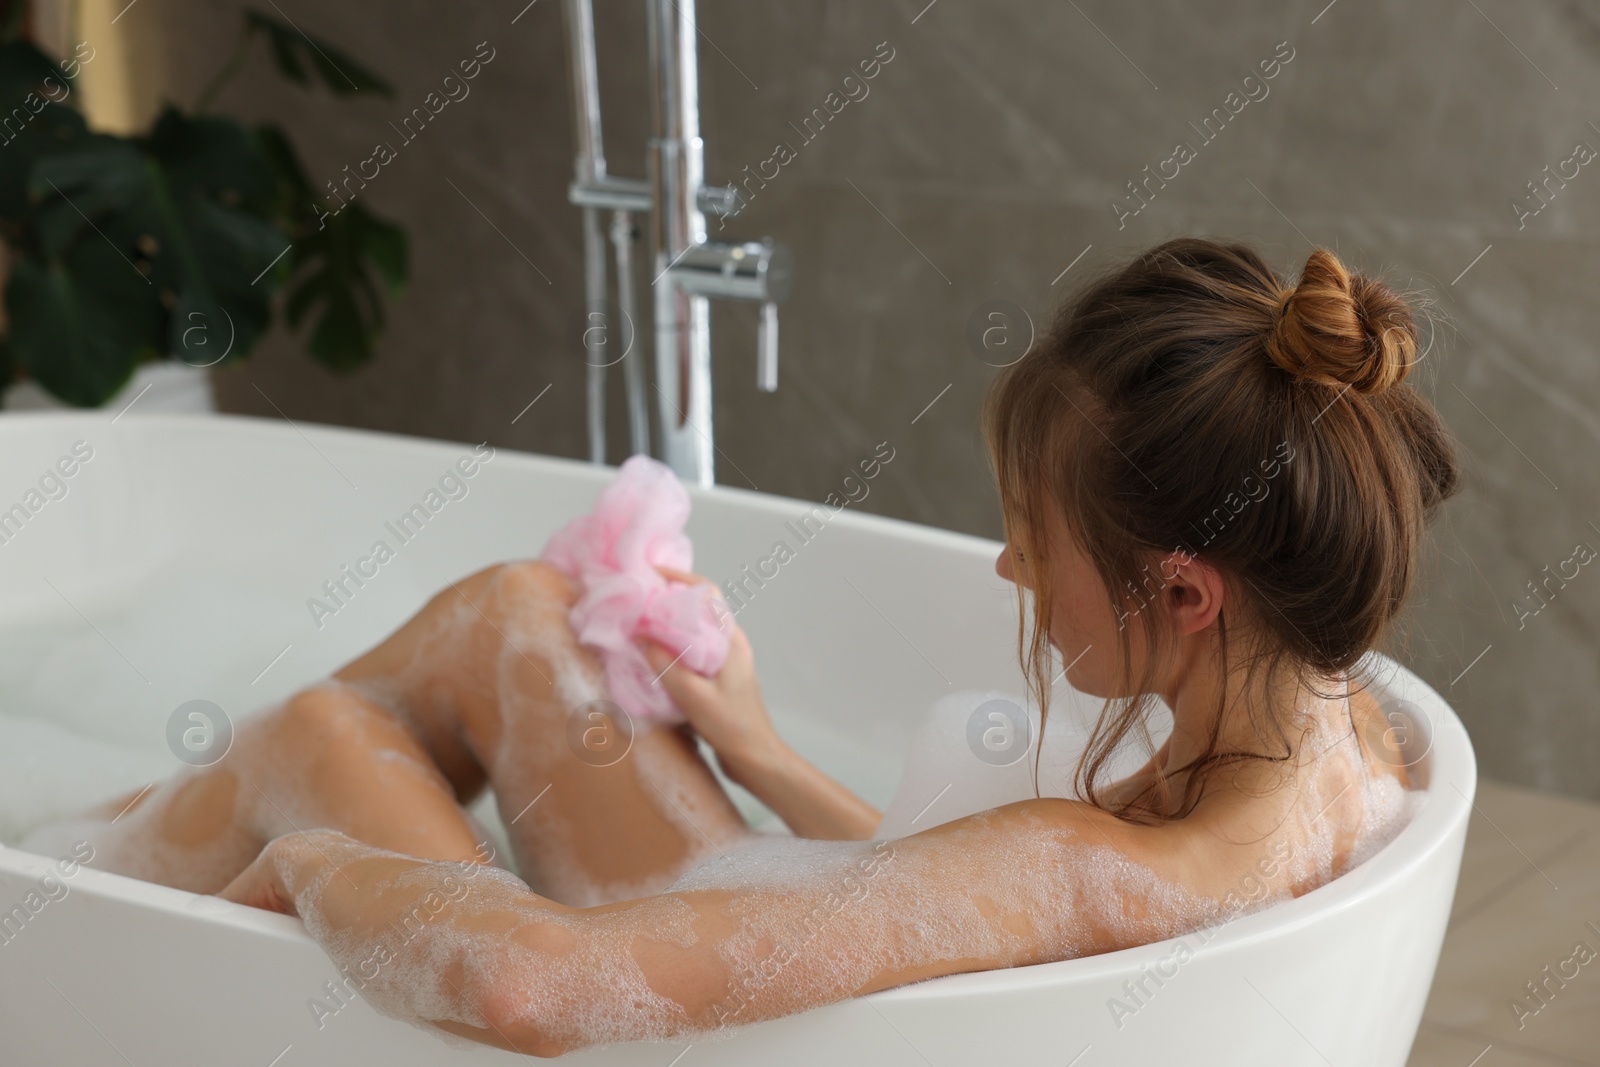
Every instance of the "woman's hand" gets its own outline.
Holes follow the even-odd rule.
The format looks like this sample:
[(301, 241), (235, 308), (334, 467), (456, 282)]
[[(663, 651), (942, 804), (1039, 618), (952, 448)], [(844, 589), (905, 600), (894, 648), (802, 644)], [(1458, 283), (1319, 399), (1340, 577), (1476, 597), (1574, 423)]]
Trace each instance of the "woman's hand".
[[(724, 608), (723, 622), (731, 628), (728, 657), (717, 675), (708, 678), (676, 662), (668, 649), (646, 638), (637, 641), (662, 684), (693, 727), (710, 744), (725, 775), (772, 809), (797, 836), (821, 839), (862, 839), (872, 835), (883, 814), (799, 755), (777, 734), (761, 694), (749, 641)], [(709, 582), (705, 577), (658, 566), (665, 577), (685, 582)]]
[[(721, 617), (730, 631), (728, 656), (720, 672), (710, 678), (675, 662), (672, 652), (652, 639), (639, 638), (637, 642), (654, 671), (661, 672), (658, 680), (698, 733), (714, 750), (725, 774), (742, 785), (744, 773), (769, 764), (787, 748), (775, 730), (761, 694), (753, 662), (753, 654), (746, 636), (726, 610)], [(658, 565), (658, 569), (667, 578), (679, 581), (710, 584), (710, 578)]]
[(297, 914), (294, 902), (296, 890), (332, 861), (318, 842), (319, 837), (348, 841), (345, 835), (330, 830), (314, 830), (283, 835), (270, 841), (251, 864), (217, 895), (233, 902), (289, 915)]

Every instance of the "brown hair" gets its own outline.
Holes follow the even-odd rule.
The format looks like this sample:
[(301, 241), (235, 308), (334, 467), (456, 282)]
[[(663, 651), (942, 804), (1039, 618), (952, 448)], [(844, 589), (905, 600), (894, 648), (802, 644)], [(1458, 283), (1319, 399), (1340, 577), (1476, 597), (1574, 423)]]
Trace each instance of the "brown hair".
[[(1113, 806), (1101, 801), (1101, 778), (1112, 755), (1134, 734), (1154, 753), (1148, 725), (1156, 667), (1174, 641), (1167, 612), (1129, 609), (1149, 591), (1151, 553), (1183, 553), (1217, 568), (1227, 588), (1217, 625), (1223, 671), (1230, 672), (1229, 633), (1237, 627), (1246, 668), (1290, 673), (1299, 686), (1352, 669), (1386, 633), (1412, 588), (1424, 527), (1459, 485), (1455, 445), (1431, 403), (1402, 381), (1422, 358), (1413, 303), (1380, 281), (1352, 273), (1326, 248), (1312, 251), (1297, 285), (1287, 285), (1246, 245), (1189, 237), (1167, 241), (1093, 278), (1063, 304), (1046, 335), (992, 384), (982, 420), (1010, 547), (1026, 554), (1034, 625), (1018, 614), (1018, 652), (1043, 723), (1052, 687), (1047, 509), (1054, 509), (1098, 571), (1118, 617), (1123, 697), (1108, 697), (1078, 766), (1076, 786), (1086, 800), (1129, 820), (1158, 821), (1192, 811), (1206, 776), (1218, 765), (1250, 759), (1287, 760), (1292, 752), (1280, 721), (1252, 723), (1264, 743), (1275, 732), (1282, 756), (1219, 750), (1220, 706), (1202, 757), (1168, 772), (1141, 795)], [(1149, 657), (1144, 678), (1133, 680), (1130, 616), (1142, 621)], [(1190, 776), (1174, 813), (1169, 778), (1186, 770)]]

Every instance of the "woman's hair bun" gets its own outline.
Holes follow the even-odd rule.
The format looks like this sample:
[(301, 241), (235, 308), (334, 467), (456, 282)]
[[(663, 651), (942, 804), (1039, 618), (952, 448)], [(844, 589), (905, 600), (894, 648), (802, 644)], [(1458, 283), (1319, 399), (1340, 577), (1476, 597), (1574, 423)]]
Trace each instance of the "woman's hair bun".
[(1320, 246), (1309, 255), (1298, 284), (1279, 293), (1274, 323), (1265, 345), (1272, 361), (1296, 377), (1335, 386), (1347, 386), (1361, 393), (1376, 393), (1403, 381), (1417, 357), (1417, 333), (1414, 315), (1408, 302), (1384, 283), (1347, 270), (1334, 253)]

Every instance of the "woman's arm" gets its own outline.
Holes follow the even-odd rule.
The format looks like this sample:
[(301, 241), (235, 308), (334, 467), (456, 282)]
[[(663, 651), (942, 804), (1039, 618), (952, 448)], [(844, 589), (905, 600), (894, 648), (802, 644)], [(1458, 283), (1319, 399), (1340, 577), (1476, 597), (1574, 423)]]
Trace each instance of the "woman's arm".
[(774, 734), (769, 749), (728, 757), (718, 752), (718, 762), (725, 774), (772, 809), (798, 837), (829, 840), (864, 840), (872, 837), (883, 817), (881, 812), (801, 756)]
[(779, 838), (745, 847), (695, 869), (665, 894), (589, 909), (571, 909), (539, 897), (504, 871), (409, 859), (324, 831), (280, 839), (224, 895), (230, 899), (292, 907), (362, 995), (383, 1013), (434, 1023), (456, 1034), (541, 1057), (621, 1041), (673, 1038), (783, 1016), (900, 984), (947, 974), (1037, 963), (1145, 943), (1200, 925), (1208, 905), (1134, 860), (1144, 848), (1142, 832), (1069, 801), (1047, 798), (1020, 802), (945, 823), (907, 838), (869, 842), (829, 842)]
[[(798, 837), (839, 840), (859, 840), (871, 837), (882, 820), (882, 813), (793, 750), (776, 732), (762, 697), (748, 638), (727, 613), (722, 616), (729, 629), (729, 654), (719, 674), (708, 678), (679, 664), (671, 651), (649, 640), (640, 640), (640, 646), (665, 688), (695, 730), (711, 746), (725, 775), (770, 807)], [(674, 580), (711, 583), (702, 576), (661, 567), (660, 572)]]

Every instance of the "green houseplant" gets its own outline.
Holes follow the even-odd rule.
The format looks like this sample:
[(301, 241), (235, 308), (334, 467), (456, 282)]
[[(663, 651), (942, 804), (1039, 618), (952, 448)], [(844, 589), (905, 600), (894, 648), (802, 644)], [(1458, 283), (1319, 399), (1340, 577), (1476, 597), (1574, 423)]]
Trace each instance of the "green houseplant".
[(280, 314), (291, 330), (302, 330), (310, 357), (334, 371), (346, 372), (369, 361), (384, 322), (384, 298), (398, 293), (408, 275), (405, 232), (353, 201), (332, 212), (322, 204), (285, 131), (274, 123), (246, 124), (207, 110), (256, 42), (264, 43), (280, 73), (308, 89), (318, 84), (337, 97), (371, 93), (393, 98), (389, 84), (341, 51), (259, 11), (246, 10), (236, 47), (191, 109), (166, 104), (147, 131), (128, 137), (90, 130), (72, 88), (94, 49), (85, 43), (58, 64), (27, 40), (28, 0), (4, 0), (0, 7), (0, 233), (10, 257), (4, 295), (7, 326), (0, 341), (0, 387), (28, 377), (68, 405), (97, 406), (116, 394), (145, 360), (176, 359), (198, 367), (237, 360), (248, 354)]

